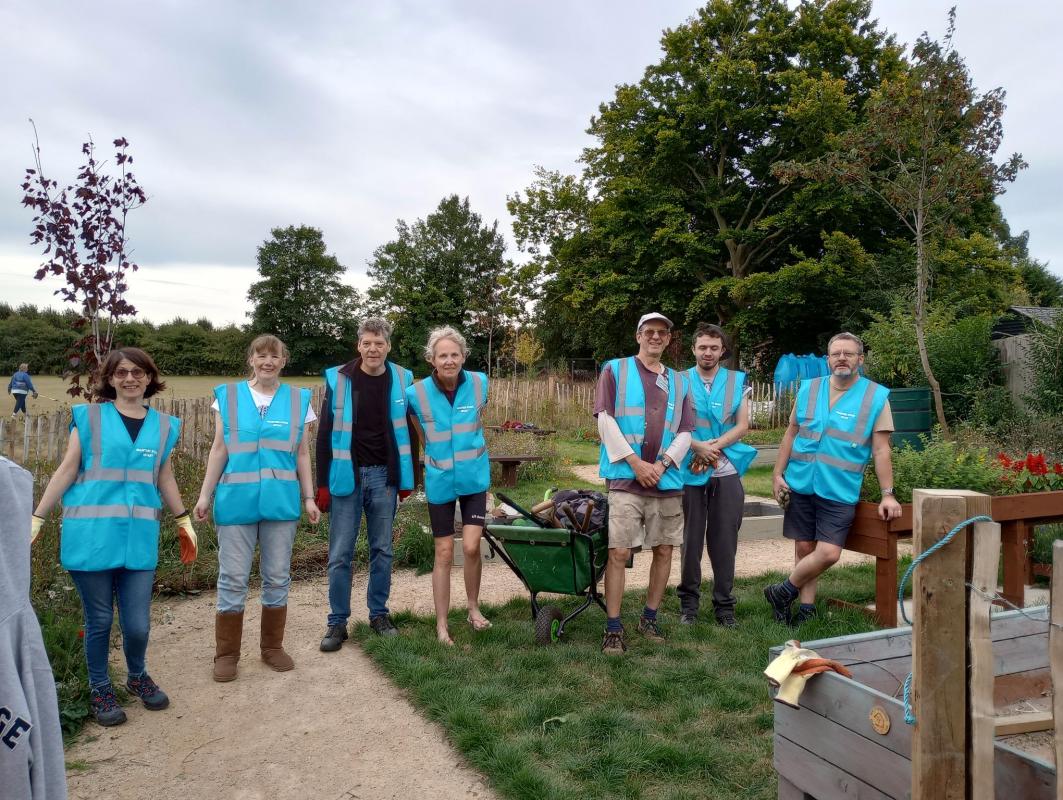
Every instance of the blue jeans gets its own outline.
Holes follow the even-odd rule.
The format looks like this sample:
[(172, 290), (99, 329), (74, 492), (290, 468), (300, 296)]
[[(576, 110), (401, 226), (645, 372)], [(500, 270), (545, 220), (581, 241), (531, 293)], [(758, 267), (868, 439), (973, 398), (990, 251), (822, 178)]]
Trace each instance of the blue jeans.
[(387, 485), (387, 466), (360, 467), (355, 491), (349, 496), (331, 498), (329, 530), (329, 558), (328, 567), (330, 612), (327, 625), (346, 625), (351, 612), (352, 564), (362, 513), (365, 513), (370, 554), (367, 602), (370, 618), (388, 613), (387, 601), (390, 593), (392, 557), (392, 527), (397, 505), (396, 487)]
[(129, 677), (141, 677), (146, 671), (145, 659), (150, 627), (150, 608), (155, 570), (130, 570), (118, 568), (98, 571), (70, 571), (71, 576), (82, 600), (84, 619), (84, 645), (90, 688), (97, 688), (109, 685), (108, 664), (109, 639), (113, 620), (114, 599), (117, 594), (120, 627), (122, 632), (123, 646)]
[(290, 581), (290, 571), (292, 552), (297, 525), (297, 520), (264, 520), (257, 523), (217, 526), (219, 569), (217, 589), (217, 610), (222, 613), (244, 611), (256, 542), (260, 551), (259, 573), (262, 581), (261, 604), (265, 607), (279, 607), (287, 604)]

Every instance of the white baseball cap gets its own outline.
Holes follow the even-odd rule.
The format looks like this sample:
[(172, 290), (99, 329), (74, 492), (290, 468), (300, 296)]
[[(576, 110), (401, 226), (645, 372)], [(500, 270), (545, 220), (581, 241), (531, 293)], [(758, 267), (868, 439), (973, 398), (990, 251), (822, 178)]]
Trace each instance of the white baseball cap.
[(636, 328), (636, 335), (647, 322), (654, 320), (661, 320), (667, 325), (670, 331), (674, 327), (672, 321), (659, 312), (651, 312), (646, 314), (645, 314), (640, 318)]

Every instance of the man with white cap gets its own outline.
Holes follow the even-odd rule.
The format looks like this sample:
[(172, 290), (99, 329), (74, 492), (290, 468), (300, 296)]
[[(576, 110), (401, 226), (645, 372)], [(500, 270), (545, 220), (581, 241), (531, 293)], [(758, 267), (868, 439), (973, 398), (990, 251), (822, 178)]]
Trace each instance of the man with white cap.
[(620, 655), (627, 649), (620, 615), (626, 567), (632, 548), (649, 546), (653, 554), (645, 606), (636, 629), (648, 639), (659, 642), (664, 640), (657, 618), (671, 566), (672, 549), (683, 544), (683, 509), (684, 477), (680, 468), (689, 447), (695, 420), (686, 375), (665, 366), (660, 360), (671, 339), (672, 322), (660, 312), (643, 314), (636, 327), (635, 338), (640, 348), (636, 356), (608, 361), (597, 383), (594, 409), (601, 441), (599, 471), (607, 483), (609, 498), (609, 553), (605, 576), (607, 623), (601, 651)]

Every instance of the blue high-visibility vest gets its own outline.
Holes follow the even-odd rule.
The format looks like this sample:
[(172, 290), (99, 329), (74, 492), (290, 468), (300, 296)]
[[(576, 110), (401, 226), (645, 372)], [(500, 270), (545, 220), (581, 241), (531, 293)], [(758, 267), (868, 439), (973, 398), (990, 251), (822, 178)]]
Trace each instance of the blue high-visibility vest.
[(463, 371), (464, 379), (459, 381), (453, 405), (436, 386), (432, 376), (419, 380), (407, 389), (407, 402), (420, 421), (425, 437), (425, 488), (428, 501), (436, 504), (450, 502), (461, 496), (486, 491), (490, 485), (490, 465), (482, 422), (482, 412), (488, 397), (488, 379), (484, 373)]
[[(632, 356), (624, 359), (613, 359), (606, 364), (614, 376), (616, 387), (614, 416), (625, 439), (631, 446), (636, 456), (641, 457), (646, 425), (646, 398), (636, 359)], [(663, 455), (676, 436), (682, 420), (683, 404), (689, 390), (686, 375), (665, 366), (665, 373), (668, 378), (668, 397), (661, 445), (657, 457)], [(624, 479), (635, 480), (635, 473), (626, 460), (610, 461), (604, 443), (600, 447), (599, 475), (606, 480)], [(684, 483), (681, 469), (673, 468), (665, 471), (656, 488), (663, 491), (682, 490)]]
[(303, 433), (304, 422), (311, 400), (311, 389), (295, 389), (280, 383), (265, 416), (261, 415), (246, 382), (218, 385), (214, 390), (218, 404), (228, 458), (216, 490), (214, 501), (214, 518), (217, 525), (253, 524), (265, 520), (283, 521), (298, 520), (301, 515), (300, 489), (297, 474), (297, 454)]
[(795, 415), (799, 428), (784, 476), (791, 489), (802, 494), (814, 494), (833, 501), (852, 504), (858, 501), (865, 467), (871, 457), (873, 425), (888, 401), (889, 390), (865, 378), (859, 378), (831, 408), (829, 402), (829, 375), (802, 382), (798, 390)]
[[(743, 398), (746, 376), (743, 372), (720, 367), (713, 381), (711, 392), (706, 390), (696, 366), (687, 371), (695, 413), (695, 427), (692, 438), (700, 442), (718, 438), (735, 427)], [(739, 441), (723, 448), (723, 452), (740, 476), (745, 474), (756, 455), (756, 449), (745, 443)], [(689, 469), (695, 455), (692, 447), (683, 463), (683, 477), (686, 485), (706, 485), (715, 469), (711, 466), (704, 473), (694, 474)]]
[[(324, 376), (331, 393), (331, 407), (333, 423), (331, 438), (332, 455), (329, 474), (329, 493), (336, 496), (349, 496), (355, 491), (356, 479), (353, 467), (354, 408), (350, 380), (337, 366), (325, 370)], [(387, 361), (390, 377), (389, 414), (399, 459), (399, 490), (413, 490), (414, 480), (411, 444), (406, 418), (407, 410), (406, 390), (413, 382), (412, 371)]]
[(162, 504), (158, 486), (159, 472), (178, 440), (180, 423), (178, 419), (149, 408), (136, 440), (132, 440), (118, 412), (111, 403), (75, 405), (72, 409), (71, 430), (77, 429), (81, 451), (81, 460), (77, 479), (63, 494), (63, 515), (60, 555), (62, 565), (66, 570), (98, 571), (110, 569), (151, 570), (157, 565), (159, 532)]

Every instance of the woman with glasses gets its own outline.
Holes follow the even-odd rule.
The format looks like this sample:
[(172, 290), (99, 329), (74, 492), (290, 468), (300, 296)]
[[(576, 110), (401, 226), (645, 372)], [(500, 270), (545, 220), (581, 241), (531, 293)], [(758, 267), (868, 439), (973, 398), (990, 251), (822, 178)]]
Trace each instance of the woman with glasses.
[(455, 513), (456, 505), (461, 511), (465, 582), (469, 625), (476, 631), (487, 630), (492, 624), (481, 614), (478, 603), (481, 575), (480, 541), (486, 516), (486, 493), (490, 483), (490, 466), (481, 419), (488, 396), (488, 379), (484, 373), (464, 371), (463, 365), (469, 351), (465, 338), (453, 327), (445, 326), (431, 330), (425, 350), (425, 358), (433, 367), (432, 374), (407, 388), (407, 405), (415, 416), (415, 425), (424, 444), (425, 484), (435, 548), (435, 559), (432, 580), (438, 640), (452, 646), (447, 620), (450, 603), (450, 576), (453, 558)]
[(246, 358), (252, 376), (246, 381), (215, 387), (216, 428), (203, 483), (194, 511), (197, 521), (205, 521), (213, 499), (213, 513), (217, 530), (219, 566), (213, 679), (222, 683), (236, 679), (240, 653), (245, 604), (256, 543), (260, 553), (259, 572), (262, 579), (260, 645), (261, 659), (276, 672), (294, 669), (294, 661), (283, 648), (293, 544), (302, 509), (314, 525), (320, 521), (320, 512), (315, 502), (308, 445), (308, 425), (318, 418), (310, 407), (312, 390), (288, 387), (279, 377), (290, 356), (284, 342), (272, 335), (260, 335), (252, 341)]
[(155, 364), (146, 352), (132, 347), (112, 351), (105, 359), (94, 394), (107, 402), (74, 405), (68, 448), (34, 512), (32, 536), (35, 541), (50, 510), (62, 498), (61, 564), (69, 571), (82, 601), (84, 614), (84, 640), (92, 712), (99, 725), (110, 726), (126, 722), (126, 714), (118, 704), (108, 673), (108, 652), (116, 597), (128, 676), (126, 688), (150, 710), (166, 709), (170, 700), (148, 675), (145, 663), (150, 624), (150, 611), (163, 501), (176, 518), (182, 563), (189, 564), (196, 558), (197, 539), (171, 470), (170, 455), (178, 439), (180, 420), (150, 408), (144, 401), (165, 388)]

